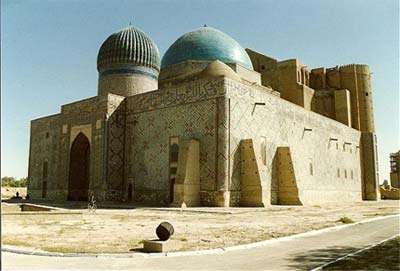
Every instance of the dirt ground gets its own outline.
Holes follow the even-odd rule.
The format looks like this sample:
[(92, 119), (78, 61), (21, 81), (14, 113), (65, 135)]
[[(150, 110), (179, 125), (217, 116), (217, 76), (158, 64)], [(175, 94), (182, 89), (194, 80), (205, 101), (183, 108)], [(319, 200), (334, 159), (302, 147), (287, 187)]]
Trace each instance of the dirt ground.
[(172, 238), (179, 244), (178, 250), (192, 250), (217, 248), (249, 243), (308, 231), (346, 223), (350, 223), (373, 217), (399, 213), (399, 201), (387, 200), (376, 202), (364, 202), (345, 204), (336, 204), (308, 206), (273, 206), (265, 208), (210, 208), (166, 209), (158, 208), (118, 209), (99, 209), (94, 213), (90, 213), (86, 210), (76, 210), (72, 213), (55, 211), (51, 212), (19, 212), (18, 206), (2, 203), (2, 244), (35, 248), (47, 251), (67, 252), (97, 252), (110, 253), (135, 251), (141, 248), (143, 239), (156, 239), (155, 228), (163, 221), (169, 221), (174, 225), (175, 233)]
[(27, 190), (27, 188), (25, 187), (1, 187), (1, 199), (7, 199), (11, 198), (11, 197), (16, 195), (16, 192), (19, 192), (19, 195), (24, 198), (25, 198)]

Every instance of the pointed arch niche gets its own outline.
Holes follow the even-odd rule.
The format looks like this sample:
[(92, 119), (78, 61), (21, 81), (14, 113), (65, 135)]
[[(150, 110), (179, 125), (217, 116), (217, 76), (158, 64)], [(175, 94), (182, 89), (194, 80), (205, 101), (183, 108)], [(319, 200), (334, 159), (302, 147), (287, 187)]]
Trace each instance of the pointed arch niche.
[(89, 182), (90, 178), (89, 174), (90, 172), (90, 142), (86, 135), (81, 132), (77, 134), (77, 135), (71, 145), (70, 152), (69, 172), (68, 195), (68, 200), (77, 201), (87, 201), (88, 199)]

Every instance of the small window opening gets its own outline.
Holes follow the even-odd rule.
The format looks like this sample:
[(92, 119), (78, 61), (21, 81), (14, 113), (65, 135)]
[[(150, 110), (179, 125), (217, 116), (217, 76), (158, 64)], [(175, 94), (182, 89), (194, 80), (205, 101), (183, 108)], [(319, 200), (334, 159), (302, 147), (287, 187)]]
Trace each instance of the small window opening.
[(337, 177), (340, 178), (340, 170), (341, 169), (337, 168)]
[(266, 165), (266, 137), (261, 137), (261, 156), (263, 164)]
[(44, 179), (48, 177), (48, 163), (49, 162), (45, 161), (43, 163), (42, 176), (43, 180)]

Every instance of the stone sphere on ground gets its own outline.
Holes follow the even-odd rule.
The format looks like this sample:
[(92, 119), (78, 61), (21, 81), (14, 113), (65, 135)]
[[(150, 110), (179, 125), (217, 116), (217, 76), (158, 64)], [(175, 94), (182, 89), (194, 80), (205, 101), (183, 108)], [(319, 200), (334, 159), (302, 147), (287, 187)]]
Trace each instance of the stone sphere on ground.
[(174, 233), (174, 229), (172, 225), (168, 222), (162, 222), (156, 229), (156, 233), (159, 240), (164, 241), (168, 240), (173, 234)]

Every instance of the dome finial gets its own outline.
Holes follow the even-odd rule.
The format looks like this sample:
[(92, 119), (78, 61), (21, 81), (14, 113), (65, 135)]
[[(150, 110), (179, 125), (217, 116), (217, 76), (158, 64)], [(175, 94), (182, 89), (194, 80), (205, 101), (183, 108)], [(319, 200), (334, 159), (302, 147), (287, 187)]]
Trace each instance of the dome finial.
[(207, 27), (207, 24), (204, 24), (203, 27)]

